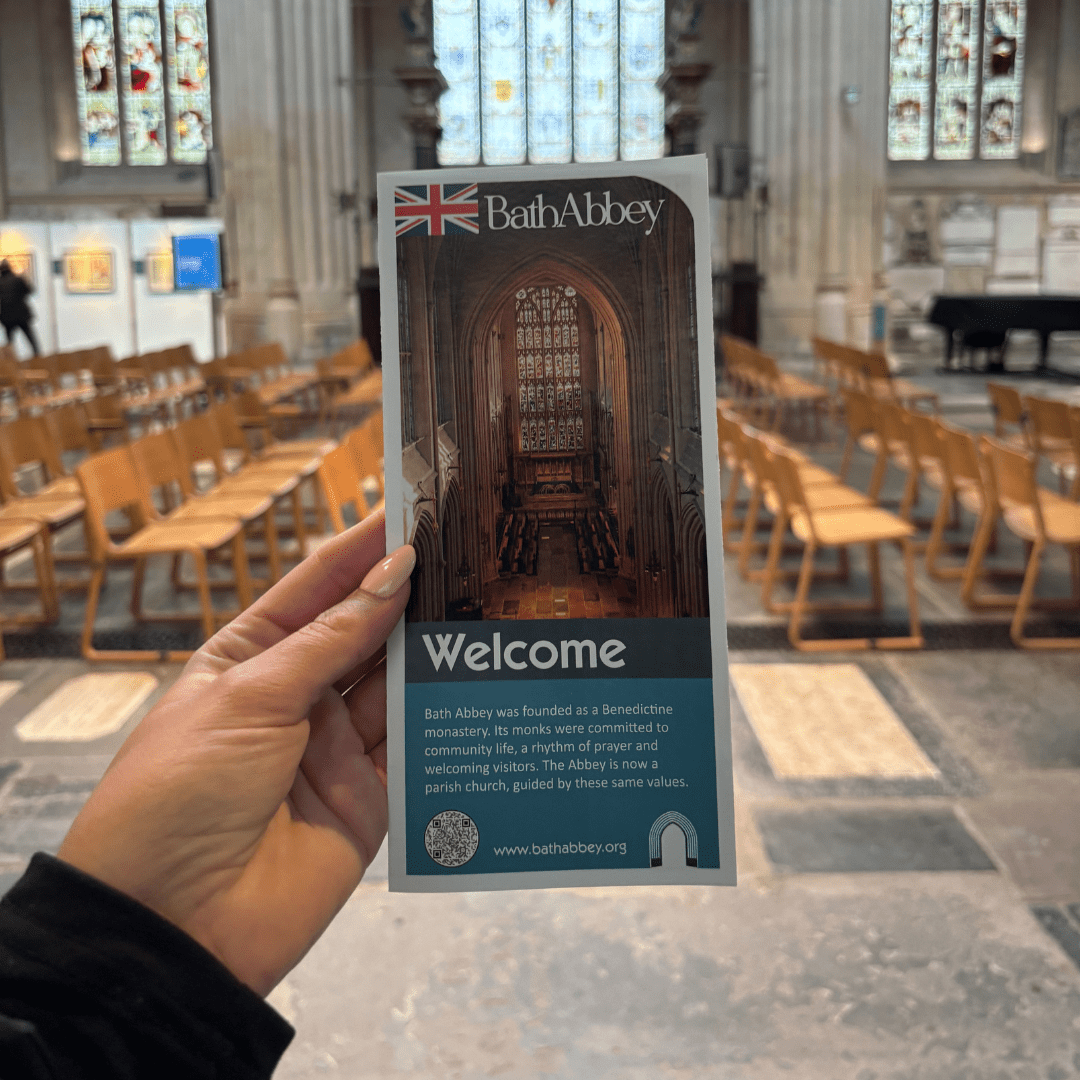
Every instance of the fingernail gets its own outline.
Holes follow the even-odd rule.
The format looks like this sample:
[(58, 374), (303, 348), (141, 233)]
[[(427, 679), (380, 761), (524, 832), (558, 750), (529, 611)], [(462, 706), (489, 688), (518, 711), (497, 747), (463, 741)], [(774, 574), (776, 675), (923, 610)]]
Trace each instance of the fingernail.
[(382, 598), (390, 598), (398, 592), (410, 576), (416, 564), (416, 554), (411, 546), (406, 545), (398, 549), (375, 566), (367, 575), (360, 586), (361, 590)]

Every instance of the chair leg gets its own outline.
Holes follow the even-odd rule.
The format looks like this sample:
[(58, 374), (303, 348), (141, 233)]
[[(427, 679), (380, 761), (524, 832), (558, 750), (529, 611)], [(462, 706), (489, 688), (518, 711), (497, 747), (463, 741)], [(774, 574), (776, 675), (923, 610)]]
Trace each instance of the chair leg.
[(909, 615), (910, 636), (906, 638), (879, 638), (874, 644), (879, 649), (920, 649), (926, 644), (921, 632), (921, 627), (918, 609), (918, 600), (915, 579), (915, 550), (910, 538), (906, 538), (901, 542), (904, 557), (906, 586)]
[(242, 528), (232, 540), (232, 557), (233, 567), (236, 584), (236, 592), (241, 612), (251, 605), (253, 599), (251, 578), (246, 548), (246, 538)]
[(275, 509), (272, 505), (264, 516), (264, 535), (267, 551), (269, 587), (281, 580), (282, 570), (277, 529), (275, 518)]
[(133, 575), (131, 602), (131, 610), (133, 618), (137, 621), (142, 621), (142, 600), (145, 577), (146, 557), (140, 557), (135, 560)]
[(808, 541), (805, 546), (795, 597), (791, 607), (788, 636), (790, 642), (795, 649), (805, 650), (808, 645), (801, 639), (801, 621), (804, 614), (814, 567), (815, 549), (813, 543)]
[(213, 609), (208, 575), (206, 554), (200, 550), (193, 550), (191, 553), (195, 564), (196, 578), (200, 603), (200, 611), (203, 634), (207, 641), (216, 633), (216, 620)]
[(744, 526), (739, 547), (738, 571), (743, 580), (749, 580), (750, 568), (750, 561), (762, 498), (762, 489), (760, 483), (754, 483), (749, 504), (744, 520)]
[(889, 458), (887, 448), (883, 446), (878, 451), (867, 495), (877, 504), (887, 471)]
[(838, 474), (839, 478), (842, 482), (846, 482), (847, 475), (852, 461), (854, 446), (856, 441), (854, 435), (849, 431), (845, 441), (842, 458)]
[(47, 623), (58, 621), (60, 614), (59, 600), (49, 544), (40, 534), (33, 539), (32, 551), (41, 599), (43, 616)]
[(950, 485), (946, 484), (941, 491), (937, 508), (925, 550), (926, 569), (929, 575), (936, 580), (954, 579), (962, 575), (962, 571), (957, 568), (946, 570), (938, 568), (937, 563), (942, 548), (944, 532), (948, 524), (954, 501), (954, 493)]
[(762, 580), (762, 606), (767, 613), (776, 613), (777, 609), (772, 598), (778, 574), (778, 569), (783, 539), (787, 526), (787, 516), (782, 508), (774, 519), (773, 527), (770, 539), (767, 558)]
[(304, 511), (300, 488), (300, 484), (291, 491), (291, 502), (293, 521), (299, 556), (301, 562), (306, 556), (307, 551), (306, 532), (304, 517)]
[(995, 531), (997, 515), (996, 510), (990, 507), (983, 508), (963, 572), (961, 597), (965, 605), (974, 610), (990, 607), (1012, 607), (1015, 602), (1013, 597), (980, 598), (975, 595), (976, 586), (982, 570), (982, 566), (991, 538)]
[(869, 542), (868, 549), (869, 573), (871, 589), (871, 612), (879, 614), (883, 611), (884, 601), (880, 560), (880, 546), (878, 542)]
[(1045, 648), (1046, 646), (1025, 638), (1023, 631), (1024, 625), (1034, 594), (1040, 569), (1043, 544), (1037, 541), (1033, 546), (1028, 560), (1023, 583), (1010, 628), (1010, 636), (1017, 648)]

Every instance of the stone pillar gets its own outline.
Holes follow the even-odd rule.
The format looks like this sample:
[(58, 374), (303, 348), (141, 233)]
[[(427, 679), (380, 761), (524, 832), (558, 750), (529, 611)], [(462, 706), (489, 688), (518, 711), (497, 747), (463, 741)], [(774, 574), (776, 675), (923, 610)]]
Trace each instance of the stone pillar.
[(805, 351), (813, 334), (869, 345), (874, 288), (880, 281), (886, 164), (886, 104), (883, 71), (888, 45), (887, 5), (854, 0), (753, 0), (753, 95), (754, 174), (765, 208), (763, 271), (766, 279), (762, 302), (762, 340), (767, 348)]
[(667, 65), (657, 84), (666, 97), (665, 126), (670, 156), (692, 155), (698, 152), (697, 139), (704, 113), (699, 103), (701, 85), (712, 69), (712, 64), (701, 61), (699, 28), (702, 13), (700, 0), (676, 0), (669, 8), (667, 43)]
[(215, 55), (215, 133), (222, 158), (224, 183), (221, 212), (226, 222), (229, 284), (224, 309), (231, 350), (265, 339), (279, 340), (292, 357), (310, 359), (330, 351), (356, 336), (355, 156), (351, 90), (347, 80), (352, 67), (350, 0), (232, 0), (214, 5)]
[(409, 106), (401, 117), (413, 134), (414, 148), (414, 167), (418, 169), (438, 168), (437, 148), (442, 132), (438, 116), (438, 99), (448, 87), (443, 74), (436, 68), (433, 49), (431, 0), (411, 0), (401, 10), (403, 24), (407, 35), (408, 65), (395, 69), (395, 74), (409, 94)]

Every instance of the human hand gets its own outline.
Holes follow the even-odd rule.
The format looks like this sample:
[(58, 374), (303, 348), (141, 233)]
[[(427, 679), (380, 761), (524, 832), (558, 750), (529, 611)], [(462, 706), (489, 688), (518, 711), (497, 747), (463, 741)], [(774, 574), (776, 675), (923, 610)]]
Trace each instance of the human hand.
[(150, 907), (192, 936), (253, 990), (264, 995), (301, 959), (354, 890), (386, 834), (386, 679), (380, 651), (409, 600), (408, 578), (416, 561), (412, 547), (404, 547), (385, 559), (385, 519), (380, 512), (326, 544), (210, 640), (191, 659), (180, 678), (130, 735), (72, 826), (58, 857)]

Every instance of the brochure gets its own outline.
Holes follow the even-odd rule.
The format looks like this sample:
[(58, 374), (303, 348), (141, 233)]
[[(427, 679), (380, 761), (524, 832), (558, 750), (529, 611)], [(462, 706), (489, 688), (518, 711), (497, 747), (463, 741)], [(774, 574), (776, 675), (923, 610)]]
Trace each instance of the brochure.
[(702, 156), (643, 162), (419, 171), (378, 177), (387, 549), (411, 542), (419, 556), (408, 609), (388, 649), (389, 886), (396, 891), (453, 891), (660, 883), (735, 885), (736, 873), (712, 319), (707, 164)]

